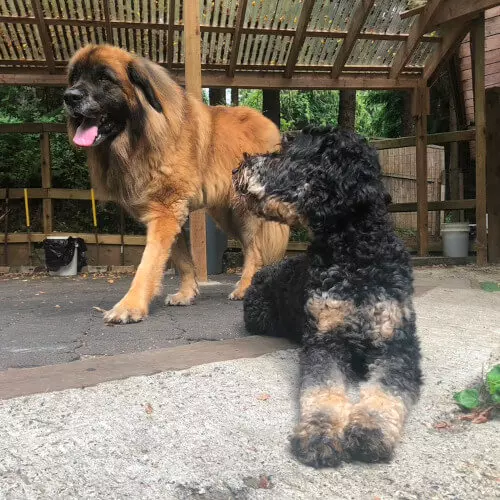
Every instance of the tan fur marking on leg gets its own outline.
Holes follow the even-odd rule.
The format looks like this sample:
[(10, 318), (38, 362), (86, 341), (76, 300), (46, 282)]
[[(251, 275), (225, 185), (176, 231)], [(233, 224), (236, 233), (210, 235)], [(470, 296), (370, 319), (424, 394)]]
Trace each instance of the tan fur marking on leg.
[(402, 326), (403, 321), (409, 317), (411, 313), (410, 309), (406, 304), (402, 304), (395, 301), (385, 301), (375, 304), (373, 311), (375, 340), (386, 341), (392, 339), (393, 336), (396, 329)]
[(318, 331), (321, 333), (326, 333), (345, 323), (345, 318), (353, 313), (355, 308), (352, 302), (330, 299), (312, 298), (307, 301), (307, 307), (316, 322)]
[(311, 441), (319, 437), (328, 438), (330, 444), (338, 453), (342, 453), (342, 438), (345, 427), (349, 421), (349, 416), (352, 406), (345, 392), (343, 387), (334, 387), (330, 388), (313, 388), (302, 392), (300, 401), (301, 409), (301, 413), (300, 420), (294, 431), (294, 436), (297, 442), (302, 448), (307, 449), (310, 445)]
[(320, 413), (335, 414), (335, 421), (337, 430), (343, 429), (349, 420), (349, 415), (352, 405), (342, 386), (337, 388), (313, 388), (302, 392), (300, 400), (301, 412), (301, 420), (305, 420), (309, 419), (315, 414)]

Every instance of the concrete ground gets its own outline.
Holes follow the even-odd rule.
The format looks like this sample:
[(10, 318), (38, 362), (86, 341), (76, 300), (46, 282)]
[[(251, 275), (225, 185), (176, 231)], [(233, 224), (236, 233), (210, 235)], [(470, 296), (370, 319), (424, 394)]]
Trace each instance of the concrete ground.
[[(478, 380), (487, 367), (500, 360), (500, 293), (481, 291), (480, 282), (500, 282), (500, 267), (480, 270), (473, 267), (416, 269), (418, 330), (422, 341), (425, 385), (421, 401), (410, 416), (405, 435), (392, 464), (346, 464), (337, 469), (313, 470), (298, 463), (289, 452), (287, 438), (297, 418), (297, 348), (279, 340), (243, 336), (240, 304), (225, 300), (234, 277), (218, 277), (219, 285), (204, 286), (202, 299), (192, 308), (154, 308), (146, 323), (130, 326), (104, 327), (94, 305), (105, 309), (113, 304), (127, 287), (129, 278), (45, 279), (25, 278), (0, 280), (0, 350), (1, 354), (0, 399), (0, 417), (0, 499), (58, 498), (269, 499), (447, 499), (498, 498), (500, 481), (499, 420), (476, 425), (460, 419), (451, 395)], [(225, 339), (219, 342), (194, 343), (198, 339)], [(129, 375), (156, 373), (161, 373), (118, 380)], [(76, 388), (52, 392), (65, 387)]]

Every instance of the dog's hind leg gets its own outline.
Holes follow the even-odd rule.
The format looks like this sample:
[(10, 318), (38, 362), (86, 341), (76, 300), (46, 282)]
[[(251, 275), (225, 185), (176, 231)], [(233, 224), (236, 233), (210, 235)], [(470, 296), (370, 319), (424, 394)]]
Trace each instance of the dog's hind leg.
[(195, 297), (199, 294), (199, 290), (196, 278), (195, 268), (190, 251), (187, 245), (187, 240), (183, 229), (179, 235), (176, 241), (172, 247), (171, 258), (174, 266), (180, 275), (180, 286), (179, 291), (174, 294), (168, 294), (164, 302), (168, 305), (191, 305), (194, 301)]
[(343, 455), (342, 445), (345, 425), (349, 422), (349, 417), (352, 406), (346, 393), (349, 354), (341, 344), (335, 345), (317, 345), (313, 344), (304, 346), (300, 358), (301, 372), (300, 419), (291, 438), (292, 450), (299, 460), (308, 465), (316, 467), (337, 466)]
[(251, 217), (251, 219), (244, 221), (244, 227), (241, 231), (240, 239), (242, 244), (244, 257), (244, 265), (241, 277), (233, 292), (228, 296), (232, 300), (241, 300), (243, 299), (255, 273), (263, 266), (275, 263), (281, 260), (285, 253), (289, 236), (289, 227), (284, 225)]
[(297, 341), (301, 341), (304, 322), (305, 284), (307, 277), (307, 271), (308, 263), (305, 254), (297, 257), (284, 260), (276, 264), (265, 267), (256, 273), (244, 299), (244, 319), (246, 328), (251, 334), (260, 335), (281, 336)]
[(402, 434), (405, 419), (412, 404), (418, 399), (421, 382), (420, 355), (418, 341), (414, 334), (414, 325), (408, 325), (408, 330), (399, 329), (395, 331), (393, 339), (366, 356), (369, 366), (368, 379), (360, 389), (360, 400), (353, 408), (345, 431), (344, 446), (348, 455), (351, 459), (369, 462), (386, 461), (392, 457), (394, 449)]

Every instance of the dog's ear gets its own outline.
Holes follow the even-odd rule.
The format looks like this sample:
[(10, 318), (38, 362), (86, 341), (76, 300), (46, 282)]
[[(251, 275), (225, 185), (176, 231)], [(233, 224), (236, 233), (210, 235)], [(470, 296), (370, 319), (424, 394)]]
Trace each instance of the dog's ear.
[(146, 75), (147, 71), (145, 67), (136, 60), (129, 63), (127, 69), (127, 73), (130, 80), (133, 84), (141, 89), (150, 105), (160, 114), (163, 110), (162, 105), (158, 98), (150, 81)]

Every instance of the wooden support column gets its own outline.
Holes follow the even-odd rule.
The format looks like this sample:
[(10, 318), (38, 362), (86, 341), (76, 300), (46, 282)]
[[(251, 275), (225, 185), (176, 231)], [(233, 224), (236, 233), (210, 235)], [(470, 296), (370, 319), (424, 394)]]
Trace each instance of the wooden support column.
[[(52, 188), (51, 158), (49, 133), (44, 132), (40, 135), (41, 155), (41, 166), (42, 188)], [(43, 199), (43, 230), (45, 234), (53, 232), (53, 206), (52, 199)]]
[(486, 119), (487, 141), (487, 202), (488, 224), (488, 263), (500, 263), (500, 155), (497, 148), (500, 141), (500, 87), (495, 88), (491, 88), (486, 91)]
[(426, 256), (428, 253), (428, 202), (427, 179), (427, 117), (429, 113), (429, 90), (425, 83), (414, 90), (413, 95), (413, 114), (415, 118), (416, 140), (416, 172), (417, 194), (417, 243), (419, 256)]
[[(198, 0), (185, 0), (183, 4), (184, 6), (184, 27), (185, 66), (186, 91), (197, 99), (201, 99), (202, 94), (201, 77), (201, 41), (199, 15), (199, 4)], [(191, 250), (197, 273), (198, 279), (202, 281), (207, 281), (206, 226), (206, 221), (205, 210), (198, 210), (190, 214), (190, 240)]]
[(487, 236), (486, 219), (487, 207), (486, 184), (486, 129), (485, 106), (485, 29), (484, 12), (474, 23), (471, 32), (471, 52), (473, 53), (474, 97), (475, 121), (476, 137), (475, 141), (476, 151), (476, 235), (477, 265), (486, 265), (488, 260), (487, 247)]

